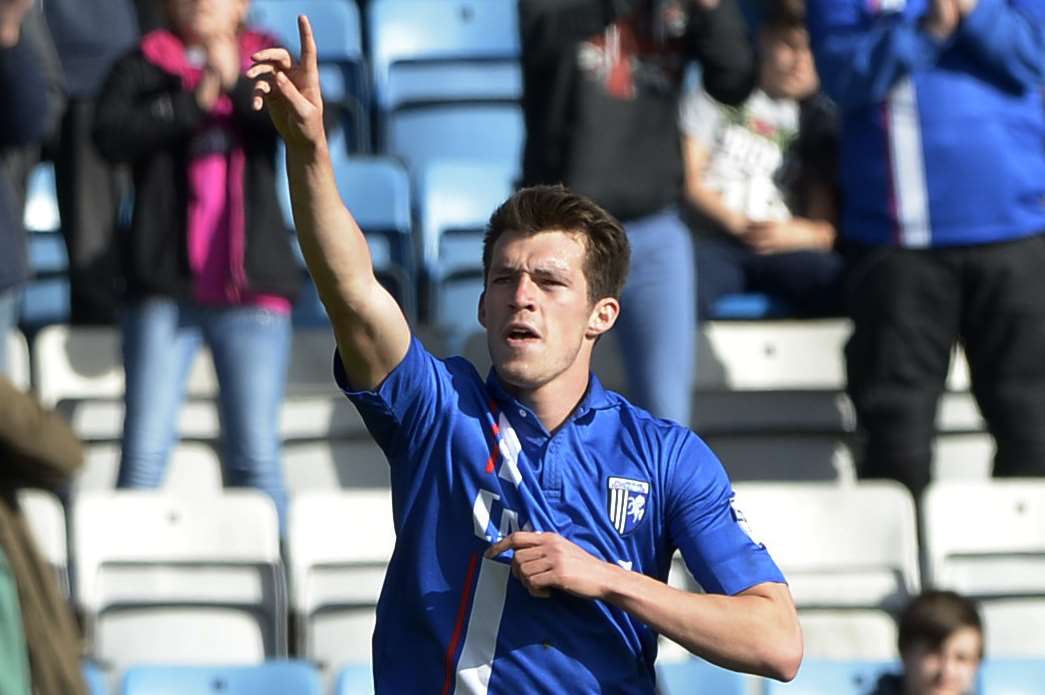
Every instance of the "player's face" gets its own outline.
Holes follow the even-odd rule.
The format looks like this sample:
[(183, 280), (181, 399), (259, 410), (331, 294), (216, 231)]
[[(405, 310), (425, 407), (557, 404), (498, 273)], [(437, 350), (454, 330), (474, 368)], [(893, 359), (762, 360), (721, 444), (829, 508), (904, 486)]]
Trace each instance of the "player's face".
[(499, 377), (510, 386), (528, 390), (539, 388), (570, 370), (582, 370), (586, 379), (589, 360), (581, 359), (583, 343), (595, 309), (588, 298), (588, 284), (584, 271), (586, 248), (584, 239), (576, 234), (549, 230), (531, 236), (507, 232), (499, 238), (494, 247), (485, 291), (479, 305), (479, 319), (487, 331), (488, 348)]
[(905, 694), (910, 695), (962, 695), (972, 692), (981, 657), (982, 638), (979, 632), (971, 627), (963, 627), (953, 633), (935, 650), (922, 645), (915, 645), (903, 657), (905, 672)]

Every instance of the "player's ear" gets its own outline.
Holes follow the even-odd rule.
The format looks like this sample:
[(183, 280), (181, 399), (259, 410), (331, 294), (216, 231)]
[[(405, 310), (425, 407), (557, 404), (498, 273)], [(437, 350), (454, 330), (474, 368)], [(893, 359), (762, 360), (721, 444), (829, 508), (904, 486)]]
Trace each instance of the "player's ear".
[(485, 288), (479, 298), (477, 310), (477, 314), (478, 320), (481, 326), (486, 327)]
[(594, 306), (589, 316), (588, 325), (585, 333), (586, 337), (594, 339), (610, 330), (615, 323), (620, 312), (620, 305), (617, 299), (611, 297), (607, 297), (597, 301)]

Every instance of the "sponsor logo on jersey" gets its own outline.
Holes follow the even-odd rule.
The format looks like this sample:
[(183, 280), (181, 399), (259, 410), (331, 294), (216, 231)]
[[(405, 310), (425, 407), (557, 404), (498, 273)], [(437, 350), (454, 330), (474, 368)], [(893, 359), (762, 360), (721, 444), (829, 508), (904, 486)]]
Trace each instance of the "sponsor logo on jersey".
[(615, 529), (622, 535), (630, 533), (642, 520), (645, 516), (650, 486), (648, 482), (616, 477), (609, 477), (608, 482), (608, 510), (609, 518)]

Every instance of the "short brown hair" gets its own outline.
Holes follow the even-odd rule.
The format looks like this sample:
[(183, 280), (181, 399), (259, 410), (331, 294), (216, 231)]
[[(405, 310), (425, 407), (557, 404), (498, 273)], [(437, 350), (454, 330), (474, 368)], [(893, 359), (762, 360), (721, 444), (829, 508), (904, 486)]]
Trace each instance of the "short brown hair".
[(760, 29), (765, 32), (784, 32), (805, 29), (805, 2), (801, 0), (771, 0), (762, 19)]
[(900, 616), (898, 636), (898, 647), (901, 654), (920, 644), (932, 650), (938, 649), (952, 634), (965, 627), (974, 628), (981, 636), (981, 659), (983, 655), (982, 639), (983, 633), (982, 622), (976, 605), (973, 601), (953, 591), (931, 590), (923, 593), (911, 601)]
[(626, 279), (630, 258), (630, 246), (623, 228), (616, 219), (588, 198), (572, 192), (562, 185), (541, 185), (519, 189), (491, 215), (484, 238), (483, 255), (484, 283), (489, 274), (494, 247), (499, 238), (507, 232), (531, 235), (548, 231), (560, 231), (579, 234), (584, 238), (586, 251), (584, 273), (588, 283), (588, 293), (591, 304), (605, 297), (619, 298)]

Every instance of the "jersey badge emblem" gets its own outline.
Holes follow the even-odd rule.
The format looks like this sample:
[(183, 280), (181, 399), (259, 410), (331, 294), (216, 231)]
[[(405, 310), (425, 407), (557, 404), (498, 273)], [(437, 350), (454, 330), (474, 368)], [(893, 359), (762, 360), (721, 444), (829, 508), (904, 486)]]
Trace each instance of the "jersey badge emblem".
[(608, 510), (609, 518), (615, 529), (622, 535), (627, 535), (640, 523), (645, 516), (650, 487), (648, 482), (616, 477), (609, 477), (608, 482)]

